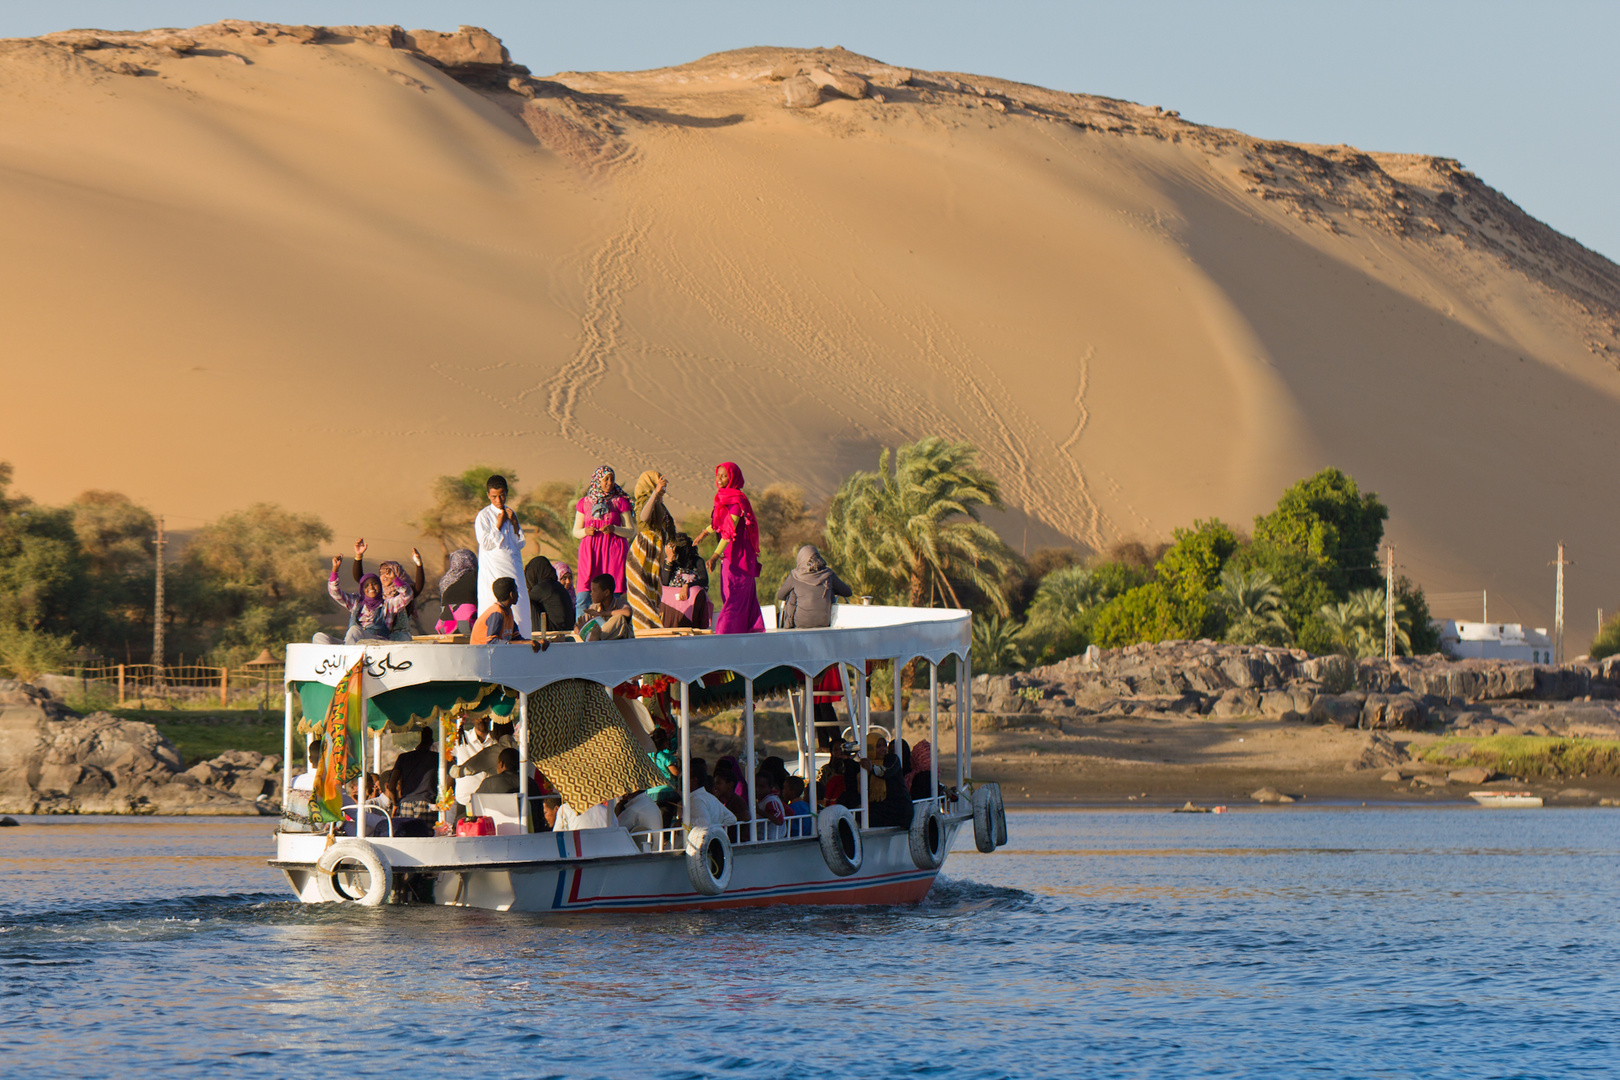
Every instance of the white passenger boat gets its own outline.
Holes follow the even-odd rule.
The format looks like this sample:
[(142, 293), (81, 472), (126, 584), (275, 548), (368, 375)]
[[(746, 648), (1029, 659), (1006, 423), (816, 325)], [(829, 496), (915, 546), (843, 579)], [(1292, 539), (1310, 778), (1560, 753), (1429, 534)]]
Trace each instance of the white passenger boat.
[[(339, 684), (363, 661), (358, 685), (372, 739), (361, 739), (362, 771), (376, 766), (381, 731), (436, 724), (443, 747), (445, 715), (506, 701), (521, 759), (520, 792), (494, 835), (368, 836), (363, 813), (351, 837), (283, 818), (273, 861), (301, 901), (373, 904), (403, 900), (513, 911), (659, 911), (787, 904), (913, 904), (927, 895), (960, 829), (968, 827), (979, 850), (989, 852), (1008, 839), (999, 788), (972, 782), (969, 683), (970, 613), (962, 611), (837, 604), (830, 628), (733, 635), (651, 636), (623, 642), (559, 643), (537, 653), (526, 644), (487, 645), (381, 642), (353, 646), (294, 644), (287, 647), (283, 807), (291, 804), (295, 695), (307, 716), (319, 717)], [(807, 778), (809, 806), (816, 807), (812, 680), (831, 666), (842, 673), (851, 733), (862, 746), (873, 719), (865, 674), (869, 660), (892, 660), (898, 704), (901, 666), (914, 657), (924, 662), (932, 760), (930, 798), (914, 801), (910, 826), (871, 827), (867, 776), (862, 773), (860, 809), (831, 808), (789, 821), (787, 838), (764, 839), (747, 826), (689, 828), (692, 688), (729, 671), (740, 682), (750, 803), (754, 804), (754, 682), (787, 668), (800, 774)], [(547, 689), (571, 679), (611, 689), (650, 674), (675, 679), (682, 764), (681, 817), (672, 829), (632, 833), (619, 826), (567, 832), (537, 831), (528, 793), (531, 743), (565, 719), (547, 715)], [(939, 777), (940, 664), (956, 657), (952, 714), (956, 753), (953, 777)]]

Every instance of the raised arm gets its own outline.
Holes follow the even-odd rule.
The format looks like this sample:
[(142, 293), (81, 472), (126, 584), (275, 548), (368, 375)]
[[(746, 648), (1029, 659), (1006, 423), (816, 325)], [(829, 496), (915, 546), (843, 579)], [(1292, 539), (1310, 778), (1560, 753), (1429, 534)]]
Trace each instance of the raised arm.
[(329, 594), (334, 601), (348, 610), (351, 606), (351, 597), (340, 588), (339, 581), (339, 573), (343, 556), (332, 556), (331, 572), (327, 585)]
[(363, 538), (358, 538), (354, 543), (354, 563), (352, 571), (353, 579), (357, 585), (364, 577), (363, 566), (363, 556), (368, 547)]
[(422, 596), (425, 586), (425, 570), (422, 558), (418, 550), (413, 547), (412, 554), (415, 568), (414, 579), (414, 594), (418, 597)]

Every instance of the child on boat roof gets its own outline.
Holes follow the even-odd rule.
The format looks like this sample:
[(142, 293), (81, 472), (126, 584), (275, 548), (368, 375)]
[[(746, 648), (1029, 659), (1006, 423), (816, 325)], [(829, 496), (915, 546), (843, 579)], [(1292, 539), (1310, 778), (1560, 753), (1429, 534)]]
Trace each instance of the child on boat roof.
[[(342, 643), (353, 644), (366, 640), (384, 640), (411, 641), (409, 628), (394, 629), (395, 618), (411, 603), (414, 594), (407, 582), (397, 580), (393, 596), (385, 596), (381, 580), (376, 574), (366, 574), (361, 579), (358, 593), (351, 594), (343, 590), (338, 583), (343, 556), (332, 556), (328, 591), (333, 600), (349, 612), (350, 622)], [(317, 644), (338, 644), (331, 635), (317, 632), (312, 639)]]

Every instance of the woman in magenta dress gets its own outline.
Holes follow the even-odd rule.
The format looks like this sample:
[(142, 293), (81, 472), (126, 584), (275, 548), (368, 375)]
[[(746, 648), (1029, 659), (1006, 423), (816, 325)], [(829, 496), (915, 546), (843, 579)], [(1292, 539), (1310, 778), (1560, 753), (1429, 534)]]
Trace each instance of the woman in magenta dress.
[(579, 539), (577, 581), (582, 590), (576, 594), (576, 615), (590, 603), (589, 580), (600, 573), (614, 578), (617, 606), (622, 606), (625, 587), (624, 581), (625, 565), (631, 537), (636, 530), (631, 502), (621, 487), (616, 484), (614, 472), (610, 466), (604, 465), (595, 470), (585, 494), (576, 505), (573, 535)]
[(759, 560), (759, 536), (756, 518), (749, 499), (743, 492), (744, 478), (737, 464), (726, 462), (716, 468), (716, 493), (710, 524), (695, 542), (714, 534), (721, 538), (719, 546), (707, 562), (710, 572), (720, 563), (724, 603), (713, 621), (713, 632), (717, 634), (764, 632), (764, 623), (756, 592), (756, 580), (761, 571)]

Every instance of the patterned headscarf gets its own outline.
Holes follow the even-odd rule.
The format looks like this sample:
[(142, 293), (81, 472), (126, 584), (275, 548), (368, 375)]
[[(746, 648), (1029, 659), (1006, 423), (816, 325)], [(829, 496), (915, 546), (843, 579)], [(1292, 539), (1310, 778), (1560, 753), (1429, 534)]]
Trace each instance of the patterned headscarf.
[(382, 590), (384, 597), (391, 597), (402, 591), (414, 594), (414, 590), (402, 564), (394, 560), (388, 560), (379, 564), (379, 571), (384, 568), (389, 569), (392, 576), (391, 580), (383, 584)]
[[(612, 500), (625, 497), (625, 492), (617, 482), (614, 470), (608, 465), (601, 465), (593, 472), (588, 489), (588, 494), (592, 496), (592, 519), (597, 520), (608, 519), (615, 511)], [(610, 474), (615, 477), (613, 484), (604, 486), (604, 482)]]
[(634, 491), (634, 506), (639, 527), (657, 537), (661, 557), (662, 548), (673, 540), (676, 530), (675, 523), (668, 509), (660, 499), (651, 520), (644, 525), (640, 524), (644, 508), (656, 489), (659, 473), (649, 470), (640, 475), (636, 483)]
[(467, 574), (477, 572), (477, 559), (474, 552), (464, 548), (450, 552), (447, 557), (445, 570), (439, 582), (439, 592), (442, 597), (451, 586)]

